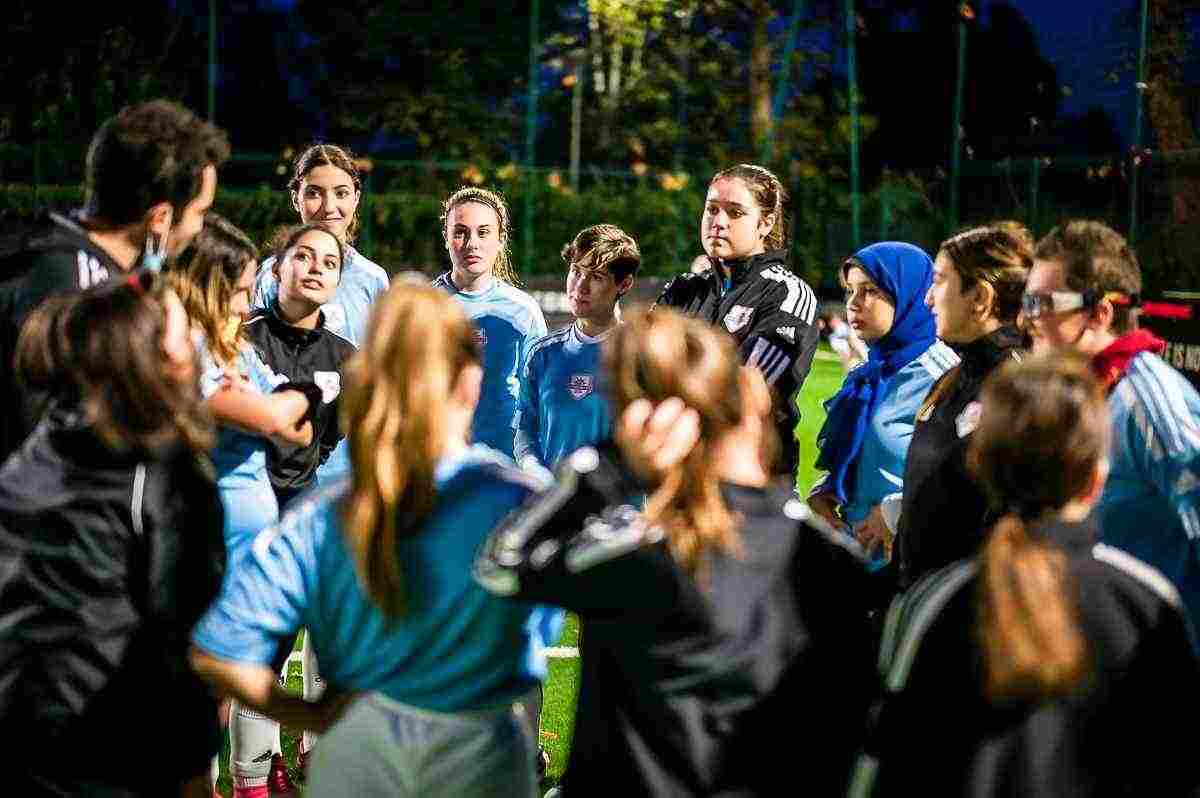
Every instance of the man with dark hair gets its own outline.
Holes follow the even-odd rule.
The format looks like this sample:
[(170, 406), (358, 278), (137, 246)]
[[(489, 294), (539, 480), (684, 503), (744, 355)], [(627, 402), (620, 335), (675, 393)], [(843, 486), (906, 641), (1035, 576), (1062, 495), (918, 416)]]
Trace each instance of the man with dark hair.
[(49, 212), (0, 232), (0, 395), (5, 403), (0, 422), (0, 462), (21, 444), (39, 414), (38, 401), (24, 394), (13, 376), (12, 359), (19, 333), (30, 312), (49, 296), (84, 290), (141, 265), (153, 269), (160, 268), (165, 258), (178, 254), (202, 228), (204, 215), (214, 201), (218, 168), (231, 154), (225, 134), (178, 104), (162, 99), (127, 107), (103, 124), (95, 135), (87, 153), (84, 208), (65, 214)]
[(1035, 352), (1069, 347), (1091, 357), (1094, 371), (1107, 390), (1113, 433), (1109, 475), (1097, 509), (1104, 542), (1126, 551), (1158, 569), (1174, 583), (1194, 621), (1200, 619), (1200, 398), (1187, 379), (1160, 358), (1165, 343), (1136, 325), (1142, 274), (1136, 256), (1122, 236), (1099, 222), (1071, 221), (1051, 231), (1037, 246), (1022, 305), (1022, 322), (1031, 335)]

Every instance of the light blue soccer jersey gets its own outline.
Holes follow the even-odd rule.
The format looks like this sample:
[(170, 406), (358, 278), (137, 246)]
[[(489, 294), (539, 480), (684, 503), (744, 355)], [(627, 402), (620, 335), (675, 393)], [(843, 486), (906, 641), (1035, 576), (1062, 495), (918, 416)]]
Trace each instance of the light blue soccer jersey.
[(519, 391), (519, 370), (525, 359), (526, 352), (538, 338), (546, 334), (547, 328), (543, 313), (534, 299), (524, 292), (496, 278), (491, 287), (477, 293), (457, 290), (447, 271), (435, 280), (434, 284), (457, 298), (476, 326), (476, 338), (483, 350), (484, 374), (480, 400), (473, 418), (473, 435), (476, 442), (482, 443), (511, 457), (514, 453), (514, 422)]
[(1096, 510), (1104, 542), (1127, 552), (1157, 568), (1174, 583), (1195, 624), (1200, 621), (1200, 397), (1190, 383), (1157, 355), (1145, 352), (1137, 354), (1107, 400), (1113, 430), (1108, 480)]
[[(225, 512), (224, 535), (229, 561), (260, 532), (278, 521), (279, 509), (269, 478), (267, 463), (268, 440), (221, 425), (218, 429), (216, 446), (211, 454), (217, 477), (217, 486)], [(246, 378), (250, 388), (261, 394), (268, 394), (279, 384), (288, 380), (275, 375), (251, 347), (245, 346), (238, 357), (237, 368)], [(206, 345), (202, 342), (198, 348), (201, 394), (206, 400), (219, 390), (225, 370), (215, 359)]]
[(526, 456), (534, 456), (541, 465), (551, 469), (564, 457), (582, 446), (598, 442), (608, 437), (611, 430), (611, 408), (601, 384), (602, 342), (609, 332), (597, 338), (590, 338), (581, 333), (574, 323), (536, 340), (529, 349), (522, 372), (518, 409), (514, 424), (516, 432), (514, 444), (516, 460), (521, 463)]
[(921, 355), (901, 368), (887, 385), (887, 393), (870, 421), (853, 472), (853, 477), (846, 504), (841, 510), (851, 528), (865, 520), (875, 506), (886, 497), (903, 491), (903, 478), (908, 448), (915, 428), (915, 417), (935, 381), (959, 361), (957, 354), (942, 341), (938, 340)]
[[(322, 306), (326, 328), (349, 341), (361, 350), (365, 337), (372, 305), (389, 288), (389, 277), (384, 269), (364, 256), (352, 247), (346, 247), (347, 255), (334, 300)], [(272, 270), (275, 257), (269, 257), (259, 266), (252, 303), (252, 309), (269, 309), (278, 296), (278, 282)], [(321, 484), (338, 479), (350, 471), (348, 440), (342, 439), (315, 473), (315, 484)]]
[(462, 454), (441, 459), (434, 473), (437, 497), (433, 512), (413, 534), (403, 534), (397, 547), (407, 608), (403, 616), (390, 620), (363, 592), (354, 559), (346, 547), (339, 506), (349, 487), (348, 480), (316, 489), (291, 506), (279, 525), (259, 537), (227, 578), (222, 593), (193, 632), (194, 643), (221, 659), (267, 666), (274, 660), (280, 641), (292, 639), (302, 626), (309, 631), (322, 676), (341, 690), (376, 691), (405, 704), (444, 713), (475, 709), (518, 698), (546, 674), (542, 649), (555, 629), (537, 626), (538, 619), (561, 619), (561, 611), (544, 612), (532, 604), (495, 597), (476, 584), (472, 572), (477, 550), (493, 527), (544, 483), (514, 467), (511, 461), (486, 447), (474, 446)]

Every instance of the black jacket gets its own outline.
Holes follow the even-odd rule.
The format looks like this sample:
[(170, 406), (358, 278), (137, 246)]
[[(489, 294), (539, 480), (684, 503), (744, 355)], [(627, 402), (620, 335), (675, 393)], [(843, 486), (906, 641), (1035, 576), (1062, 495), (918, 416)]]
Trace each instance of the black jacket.
[(157, 459), (142, 459), (109, 449), (68, 413), (53, 409), (0, 471), (0, 721), (6, 730), (5, 791), (15, 795), (177, 795), (180, 782), (204, 773), (220, 742), (214, 696), (189, 668), (187, 657), (191, 629), (218, 593), (225, 567), (222, 508), (214, 482), (194, 457), (182, 451)]
[[(982, 656), (975, 633), (978, 580), (968, 561), (934, 573), (909, 592), (928, 606), (935, 581), (944, 585), (957, 568), (962, 578), (920, 640), (904, 687), (888, 691), (878, 706), (867, 749), (879, 762), (874, 788), (855, 795), (1086, 796), (1174, 796), (1194, 794), (1200, 778), (1193, 756), (1194, 738), (1185, 728), (1200, 710), (1200, 668), (1192, 648), (1192, 635), (1175, 590), (1161, 574), (1125, 553), (1095, 543), (1096, 529), (1088, 524), (1051, 524), (1032, 529), (1031, 536), (1059, 545), (1067, 555), (1066, 575), (1092, 662), (1092, 675), (1066, 699), (989, 701), (982, 691)], [(910, 603), (900, 627), (921, 623), (923, 611)]]
[(102, 249), (90, 241), (85, 231), (71, 217), (53, 213), (44, 213), (31, 222), (19, 220), (0, 232), (0, 403), (0, 463), (19, 447), (34, 426), (44, 403), (44, 397), (31, 396), (20, 390), (13, 369), (13, 360), (20, 330), (31, 311), (52, 295), (81, 291), (106, 281), (110, 276), (123, 273), (121, 267)]
[(677, 565), (656, 527), (648, 527), (625, 501), (632, 484), (609, 444), (597, 457), (572, 455), (559, 468), (557, 486), (536, 497), (492, 533), (477, 562), (477, 579), (491, 591), (577, 611), (582, 622), (582, 674), (571, 755), (563, 782), (566, 795), (650, 795), (673, 796), (778, 794), (779, 784), (772, 764), (788, 763), (811, 795), (835, 795), (842, 789), (867, 698), (871, 662), (864, 610), (854, 604), (864, 572), (859, 552), (808, 522), (809, 513), (787, 488), (761, 490), (723, 484), (722, 497), (741, 518), (742, 557), (715, 555), (706, 562), (707, 576), (698, 581)]
[(782, 451), (778, 473), (794, 474), (799, 456), (799, 447), (794, 431), (799, 419), (797, 395), (809, 372), (819, 339), (815, 318), (818, 301), (810, 286), (791, 271), (787, 263), (785, 250), (775, 250), (726, 264), (731, 270), (730, 285), (726, 287), (716, 266), (699, 274), (687, 273), (676, 276), (666, 284), (656, 304), (675, 308), (686, 314), (706, 321), (725, 330), (734, 337), (743, 363), (758, 367), (776, 391), (776, 420)]
[(926, 418), (918, 418), (908, 449), (904, 475), (904, 489), (896, 548), (899, 584), (903, 588), (932, 571), (975, 553), (992, 521), (986, 495), (966, 469), (965, 455), (978, 415), (978, 398), (984, 381), (990, 373), (1004, 363), (1021, 357), (1024, 337), (1015, 327), (1003, 327), (960, 348), (960, 364), (943, 375), (931, 390), (931, 397), (943, 391)]
[(344, 435), (340, 429), (338, 415), (342, 367), (357, 350), (352, 343), (325, 328), (323, 312), (317, 327), (312, 330), (292, 326), (278, 316), (276, 304), (270, 309), (257, 311), (246, 320), (244, 328), (248, 339), (264, 362), (276, 373), (285, 376), (292, 382), (315, 382), (322, 390), (322, 402), (313, 416), (313, 440), (308, 446), (284, 448), (272, 445), (268, 462), (270, 479), (282, 506), (294, 495), (312, 483), (318, 466), (323, 463)]

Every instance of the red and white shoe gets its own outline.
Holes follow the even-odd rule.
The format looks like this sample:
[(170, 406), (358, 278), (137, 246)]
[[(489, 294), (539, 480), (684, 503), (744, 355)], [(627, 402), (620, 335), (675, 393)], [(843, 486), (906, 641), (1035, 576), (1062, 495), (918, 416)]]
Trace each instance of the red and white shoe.
[(301, 748), (298, 750), (297, 759), (297, 768), (299, 771), (301, 781), (305, 783), (307, 782), (308, 753)]
[(277, 753), (272, 756), (267, 786), (270, 796), (295, 796), (296, 788), (290, 777), (285, 760), (282, 754)]

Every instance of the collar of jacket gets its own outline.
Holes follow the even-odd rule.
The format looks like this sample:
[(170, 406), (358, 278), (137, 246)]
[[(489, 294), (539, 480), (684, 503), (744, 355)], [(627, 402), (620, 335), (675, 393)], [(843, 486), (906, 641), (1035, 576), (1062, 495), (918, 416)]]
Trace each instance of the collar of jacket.
[(730, 289), (744, 283), (748, 275), (772, 265), (779, 265), (787, 269), (786, 259), (787, 251), (780, 249), (767, 251), (736, 260), (722, 260), (714, 258), (710, 258), (713, 264), (711, 271), (712, 279), (717, 285), (718, 290), (723, 291), (725, 287), (723, 275), (720, 266), (722, 265), (729, 269), (730, 277)]
[(324, 310), (318, 312), (318, 321), (316, 327), (311, 330), (293, 325), (284, 320), (279, 313), (279, 305), (277, 299), (271, 306), (270, 312), (266, 316), (267, 322), (271, 325), (272, 331), (276, 336), (288, 344), (301, 346), (309, 344), (318, 339), (325, 324)]
[(1024, 334), (1013, 325), (1005, 325), (963, 346), (959, 351), (964, 376), (971, 378), (981, 378), (989, 373), (1015, 350), (1024, 349)]
[(1045, 541), (1059, 546), (1070, 553), (1077, 553), (1089, 550), (1099, 541), (1099, 534), (1097, 525), (1090, 519), (1078, 522), (1069, 522), (1056, 519), (1042, 522), (1035, 522), (1028, 525), (1027, 530), (1029, 536), (1032, 540)]

